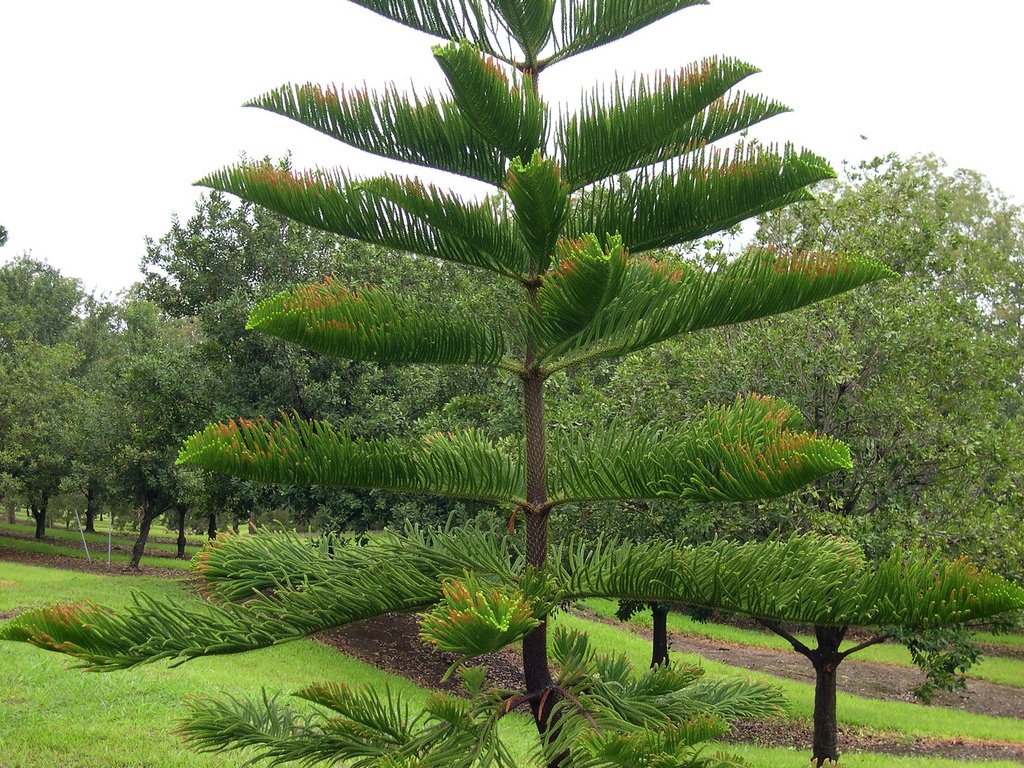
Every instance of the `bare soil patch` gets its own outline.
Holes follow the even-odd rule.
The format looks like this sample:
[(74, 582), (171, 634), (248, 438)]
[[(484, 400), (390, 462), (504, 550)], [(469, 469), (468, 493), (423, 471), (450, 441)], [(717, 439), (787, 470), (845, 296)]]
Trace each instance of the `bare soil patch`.
[[(415, 614), (389, 614), (318, 633), (315, 638), (347, 654), (360, 659), (379, 669), (401, 675), (424, 687), (456, 694), (461, 690), (456, 673), (443, 684), (441, 679), (450, 666), (459, 658), (455, 655), (431, 649), (420, 640), (418, 623)], [(488, 667), (488, 680), (497, 687), (518, 691), (522, 685), (522, 660), (512, 648), (500, 652), (483, 656), (472, 663)]]

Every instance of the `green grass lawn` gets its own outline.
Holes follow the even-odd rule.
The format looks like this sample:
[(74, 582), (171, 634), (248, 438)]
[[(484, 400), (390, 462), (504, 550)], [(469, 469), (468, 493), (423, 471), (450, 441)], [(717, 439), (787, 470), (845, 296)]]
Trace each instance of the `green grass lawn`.
[[(87, 560), (86, 555), (80, 545), (76, 548), (69, 543), (67, 546), (0, 535), (0, 547), (4, 547), (25, 552), (58, 555), (83, 560)], [(164, 557), (147, 557), (144, 554), (141, 565), (189, 571), (191, 567), (190, 561)], [(130, 561), (130, 555), (122, 552), (111, 552), (111, 562), (120, 565), (127, 565)], [(105, 548), (101, 550), (90, 550), (90, 555), (92, 562), (101, 563), (107, 563), (107, 553)]]
[[(720, 624), (698, 622), (683, 614), (673, 612), (668, 615), (667, 624), (670, 631), (736, 644), (782, 650), (793, 653), (792, 648), (786, 640), (774, 634)], [(968, 677), (1024, 688), (1024, 661), (1001, 657), (987, 656), (971, 668)], [(903, 646), (896, 644), (882, 644), (865, 649), (852, 656), (851, 660), (869, 661), (907, 667), (914, 667), (909, 651)], [(588, 600), (586, 604), (587, 608), (603, 616), (614, 617), (617, 603), (610, 600)], [(650, 613), (645, 611), (634, 616), (631, 623), (650, 628)], [(977, 639), (986, 642), (997, 642), (1002, 639), (1018, 637), (1011, 635), (994, 636), (986, 632)], [(814, 637), (797, 634), (797, 638), (812, 648), (815, 644)], [(845, 642), (843, 648), (849, 647), (857, 643)]]
[[(189, 694), (227, 692), (238, 696), (258, 691), (261, 686), (285, 692), (319, 679), (387, 684), (409, 696), (414, 705), (429, 694), (411, 683), (344, 656), (313, 641), (302, 641), (244, 654), (200, 659), (171, 670), (161, 663), (126, 672), (92, 673), (70, 669), (74, 660), (20, 644), (0, 643), (0, 767), (15, 768), (204, 768), (241, 766), (245, 758), (193, 755), (170, 730), (181, 713), (181, 700)], [(152, 577), (108, 576), (0, 562), (0, 612), (10, 612), (55, 601), (89, 599), (118, 609), (130, 603), (132, 589), (183, 600), (193, 599), (177, 581)], [(844, 761), (845, 768), (954, 768), (1010, 768), (1015, 763), (973, 761), (956, 763), (928, 758), (908, 759), (853, 755)], [(558, 622), (594, 630), (600, 645), (625, 651), (642, 664), (650, 654), (645, 641), (625, 629), (563, 616)], [(754, 768), (803, 768), (808, 763), (805, 752), (730, 745), (726, 749), (743, 754)], [(507, 734), (526, 766), (532, 726), (525, 717), (507, 719)], [(913, 712), (931, 709), (908, 704), (901, 719), (885, 721), (892, 711), (883, 706), (874, 721), (902, 730)], [(950, 713), (967, 725), (956, 733), (982, 732), (974, 715)], [(736, 673), (734, 668), (706, 663), (709, 674)], [(850, 722), (848, 700), (840, 701), (840, 718)], [(799, 714), (807, 709), (807, 701), (795, 700), (792, 709)]]

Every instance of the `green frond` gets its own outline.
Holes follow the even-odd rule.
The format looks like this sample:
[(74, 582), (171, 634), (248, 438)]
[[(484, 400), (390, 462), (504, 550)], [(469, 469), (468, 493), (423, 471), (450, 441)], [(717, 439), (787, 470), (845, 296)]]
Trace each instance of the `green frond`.
[(542, 311), (537, 323), (540, 333), (541, 350), (538, 357), (551, 372), (587, 359), (623, 355), (681, 334), (787, 312), (894, 275), (885, 265), (870, 259), (837, 254), (775, 251), (769, 248), (753, 248), (737, 260), (710, 271), (686, 265), (665, 263), (628, 255), (617, 236), (608, 237), (608, 251), (603, 251), (593, 236), (559, 242), (559, 268), (547, 275), (537, 297)]
[(501, 364), (507, 345), (501, 333), (479, 322), (478, 318), (464, 318), (447, 308), (370, 288), (353, 290), (330, 279), (321, 282), (297, 286), (261, 302), (251, 312), (246, 329), (261, 331), (317, 352), (344, 359), (399, 363), (466, 364), (492, 367)]
[[(351, 0), (353, 3), (406, 26), (446, 40), (469, 40), (477, 47), (494, 55), (503, 55), (501, 46), (502, 34), (501, 19), (492, 11), (489, 0)], [(505, 56), (512, 52), (506, 51)]]
[(467, 571), (461, 578), (441, 582), (442, 600), (428, 612), (420, 615), (421, 639), (444, 651), (458, 654), (461, 658), (458, 664), (484, 654), (494, 652), (522, 639), (527, 633), (541, 624), (534, 614), (532, 602), (521, 591), (484, 582)]
[(604, 431), (602, 438), (579, 438), (553, 451), (551, 503), (584, 502), (600, 500), (676, 498), (706, 501), (738, 501), (783, 496), (830, 472), (851, 467), (849, 448), (833, 438), (794, 431), (799, 416), (788, 406), (774, 399), (751, 396), (738, 399), (732, 407), (711, 407), (684, 428), (672, 433), (641, 429), (628, 434), (613, 428)]
[(756, 123), (786, 111), (785, 106), (759, 96), (741, 95), (726, 99), (725, 92), (759, 69), (732, 58), (711, 58), (681, 70), (677, 73), (635, 78), (628, 90), (619, 79), (609, 88), (599, 88), (586, 97), (580, 113), (562, 118), (556, 130), (556, 144), (562, 161), (565, 179), (574, 190), (605, 178), (701, 149), (720, 138), (742, 131)]
[(390, 178), (354, 181), (339, 173), (320, 171), (296, 175), (265, 164), (238, 166), (218, 171), (201, 180), (199, 184), (238, 196), (309, 226), (361, 241), (496, 272), (519, 279), (525, 269), (522, 250), (514, 239), (506, 236), (508, 228), (492, 199), (472, 205), (455, 196), (418, 183)]
[(326, 708), (360, 728), (373, 733), (391, 745), (395, 746), (409, 743), (413, 738), (417, 718), (413, 718), (409, 705), (400, 693), (394, 693), (386, 686), (382, 692), (371, 686), (352, 686), (341, 683), (319, 683), (305, 687), (292, 695)]
[(200, 590), (206, 596), (229, 601), (238, 601), (269, 590), (306, 588), (371, 566), (378, 561), (399, 560), (439, 578), (456, 578), (468, 569), (476, 573), (489, 575), (503, 583), (513, 583), (523, 564), (517, 541), (501, 528), (479, 520), (450, 528), (423, 528), (409, 524), (403, 533), (386, 530), (375, 534), (369, 541), (357, 544), (345, 537), (323, 536), (314, 547), (309, 540), (292, 533), (263, 531), (256, 536), (221, 535), (209, 542), (194, 559), (194, 569), (200, 580)]
[(808, 535), (773, 541), (741, 543), (722, 541), (686, 548), (671, 542), (654, 541), (641, 543), (613, 542), (574, 545), (563, 553), (563, 579), (568, 600), (601, 597), (649, 602), (680, 602), (759, 617), (806, 623), (832, 625), (845, 616), (856, 615), (861, 600), (857, 587), (864, 570), (864, 556), (856, 545), (836, 539)]
[(962, 560), (943, 562), (937, 557), (898, 551), (879, 565), (868, 564), (857, 544), (833, 538), (808, 535), (783, 540), (741, 543), (722, 541), (686, 548), (670, 542), (576, 544), (563, 552), (561, 564), (565, 598), (603, 597), (650, 602), (679, 602), (749, 615), (763, 619), (819, 625), (881, 627), (891, 625), (927, 628), (982, 620), (1024, 607), (1024, 590), (998, 576), (978, 570)]
[(528, 65), (536, 62), (541, 51), (545, 46), (553, 33), (552, 17), (556, 0), (490, 0), (494, 8), (500, 16), (510, 36), (517, 42)]
[(494, 146), (470, 125), (453, 102), (436, 98), (428, 92), (423, 98), (414, 93), (405, 95), (392, 85), (379, 93), (357, 88), (324, 87), (311, 83), (300, 85), (285, 85), (254, 99), (247, 104), (287, 117), (356, 148), (384, 157), (417, 165), (443, 170), (499, 186), (506, 176), (506, 162)]
[(286, 416), (272, 423), (242, 419), (209, 426), (184, 441), (177, 463), (186, 464), (257, 482), (392, 490), (500, 502), (518, 501), (524, 497), (523, 463), (520, 451), (513, 453), (499, 448), (478, 432), (430, 435), (419, 441), (392, 439), (357, 439), (323, 421), (305, 421)]
[(464, 42), (434, 47), (434, 54), (449, 82), (455, 102), (464, 119), (507, 159), (517, 158), (524, 162), (545, 147), (548, 127), (547, 108), (534, 92), (531, 78), (505, 69), (469, 43)]
[(1024, 608), (1024, 590), (1000, 576), (977, 568), (963, 558), (947, 562), (934, 555), (897, 550), (864, 575), (860, 587), (863, 602), (855, 618), (875, 626), (896, 625), (918, 627), (925, 629), (977, 621)]
[(707, 0), (562, 0), (560, 11), (560, 26), (555, 31), (555, 53), (542, 63), (548, 65), (625, 37), (680, 10), (697, 5), (707, 4)]
[(551, 255), (564, 223), (568, 201), (568, 188), (561, 180), (560, 169), (554, 161), (535, 154), (528, 163), (522, 163), (517, 159), (512, 160), (505, 189), (514, 207), (514, 218), (523, 241), (530, 254), (531, 269), (540, 275), (548, 269)]
[(834, 172), (823, 159), (805, 150), (800, 152), (788, 144), (781, 154), (774, 149), (740, 145), (732, 151), (709, 150), (667, 167), (644, 170), (624, 185), (599, 184), (580, 197), (570, 215), (566, 233), (571, 238), (595, 232), (600, 238), (619, 233), (626, 248), (634, 253), (681, 244), (718, 232), (751, 217), (810, 197), (805, 188), (817, 182), (834, 177)]

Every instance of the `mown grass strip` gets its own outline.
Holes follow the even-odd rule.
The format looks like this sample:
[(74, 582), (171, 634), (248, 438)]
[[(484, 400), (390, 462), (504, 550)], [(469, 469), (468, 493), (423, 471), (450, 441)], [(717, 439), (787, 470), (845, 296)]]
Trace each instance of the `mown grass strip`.
[[(0, 546), (24, 552), (63, 556), (86, 561), (86, 555), (81, 546), (75, 548), (70, 545), (66, 547), (49, 543), (0, 535)], [(142, 564), (146, 566), (166, 568), (184, 571), (191, 570), (190, 561), (166, 557), (143, 557)], [(130, 562), (130, 555), (120, 552), (111, 552), (111, 562), (115, 564), (126, 565)], [(95, 550), (89, 550), (93, 563), (107, 563), (107, 554), (105, 549), (101, 551)]]

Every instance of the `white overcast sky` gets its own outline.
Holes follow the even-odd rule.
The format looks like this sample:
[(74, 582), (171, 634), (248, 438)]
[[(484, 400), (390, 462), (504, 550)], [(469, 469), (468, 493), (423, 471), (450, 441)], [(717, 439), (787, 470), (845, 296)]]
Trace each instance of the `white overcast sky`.
[[(187, 218), (200, 191), (190, 184), (207, 172), (235, 161), (242, 152), (257, 157), (293, 154), (296, 166), (345, 166), (366, 174), (400, 167), (357, 152), (278, 116), (239, 107), (244, 100), (287, 81), (297, 82), (443, 85), (430, 53), (431, 39), (341, 0), (178, 0), (172, 3), (52, 0), (3, 0), (0, 9), (0, 221), (11, 234), (0, 261), (28, 250), (94, 289), (114, 293), (136, 280), (145, 237), (166, 233), (173, 212)], [(624, 40), (583, 55), (546, 72), (541, 89), (554, 100), (573, 100), (582, 88), (618, 73), (672, 69), (714, 53), (736, 56), (764, 70), (744, 85), (790, 105), (796, 111), (769, 121), (756, 135), (769, 140), (792, 140), (825, 156), (836, 166), (892, 150), (904, 153), (935, 152), (955, 167), (976, 168), (1018, 202), (1024, 202), (1024, 152), (1021, 148), (1023, 5), (1013, 0), (859, 0), (713, 0), (712, 5), (683, 11)]]

